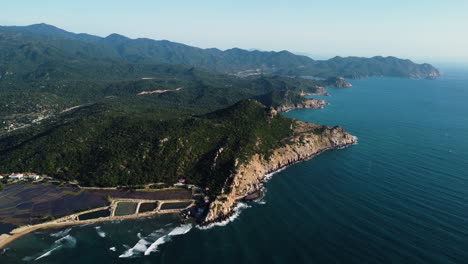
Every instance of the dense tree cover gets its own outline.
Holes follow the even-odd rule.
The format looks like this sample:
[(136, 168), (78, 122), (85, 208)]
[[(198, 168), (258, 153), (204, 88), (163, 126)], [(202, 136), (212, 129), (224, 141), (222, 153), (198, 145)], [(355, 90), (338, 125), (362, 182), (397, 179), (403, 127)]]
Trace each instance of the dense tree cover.
[(258, 95), (260, 96), (255, 96), (254, 99), (260, 102), (265, 105), (268, 105), (276, 109), (277, 108), (281, 106), (288, 105), (297, 105), (303, 103), (303, 102), (308, 99), (296, 92), (288, 90), (282, 90), (280, 91), (276, 90), (266, 94)]
[[(435, 68), (428, 64), (416, 64), (408, 60), (403, 60), (392, 57), (385, 58), (381, 57), (365, 58), (352, 57), (346, 58), (336, 57), (329, 60), (317, 61), (305, 56), (296, 55), (286, 51), (275, 52), (249, 51), (235, 48), (224, 51), (217, 49), (202, 49), (164, 40), (160, 41), (148, 39), (132, 39), (116, 34), (103, 38), (86, 34), (74, 34), (46, 24), (39, 24), (23, 27), (0, 27), (0, 50), (0, 54), (16, 52), (18, 57), (24, 60), (39, 60), (45, 56), (58, 56), (65, 58), (78, 57), (82, 60), (116, 61), (141, 64), (185, 64), (225, 73), (236, 73), (248, 70), (260, 70), (265, 73), (285, 74), (294, 76), (303, 75), (308, 75), (324, 77), (337, 76), (351, 77), (356, 78), (366, 76), (426, 77), (439, 73)], [(41, 45), (46, 46), (45, 50)]]
[[(120, 107), (118, 101), (128, 109), (128, 104), (145, 112), (157, 109), (171, 109), (171, 116), (203, 113), (226, 107), (240, 100), (275, 90), (295, 89), (303, 91), (316, 92), (319, 86), (333, 85), (321, 81), (275, 76), (244, 78), (204, 71), (188, 66), (151, 65), (108, 64), (102, 63), (77, 63), (70, 67), (59, 67), (54, 71), (22, 75), (14, 74), (0, 79), (0, 119), (30, 122), (41, 115), (56, 114), (67, 108), (79, 105), (94, 103), (104, 100), (115, 101), (116, 107)], [(170, 92), (139, 95), (137, 94), (157, 90), (169, 90)]]
[(256, 152), (267, 156), (270, 150), (280, 144), (280, 140), (289, 135), (293, 121), (280, 115), (272, 115), (269, 108), (253, 100), (244, 100), (228, 108), (205, 115), (192, 117), (162, 120), (149, 115), (127, 115), (110, 111), (106, 104), (94, 105), (77, 110), (50, 124), (43, 124), (0, 139), (0, 172), (29, 171), (43, 173), (66, 180), (77, 179), (85, 185), (110, 186), (121, 185), (135, 185), (150, 182), (176, 182), (178, 178), (186, 178), (188, 182), (209, 187), (215, 195), (222, 187), (233, 169), (236, 161), (243, 162)]
[[(200, 49), (172, 42), (143, 39), (132, 40), (116, 34), (103, 38), (85, 34), (73, 34), (48, 25), (41, 24), (27, 27), (0, 27), (0, 128), (35, 124), (12, 132), (0, 131), (0, 173), (23, 172), (29, 171), (46, 174), (65, 180), (78, 179), (82, 184), (100, 186), (135, 185), (151, 182), (173, 183), (179, 178), (186, 178), (188, 182), (211, 188), (213, 196), (226, 184), (236, 163), (246, 161), (255, 153), (267, 156), (291, 131), (294, 121), (272, 112), (271, 107), (302, 101), (301, 93), (321, 92), (321, 87), (336, 85), (338, 79), (314, 80), (286, 76), (310, 75), (326, 77), (342, 75), (352, 77), (384, 75), (389, 76), (424, 77), (437, 71), (429, 65), (420, 65), (394, 58), (336, 58), (326, 61), (319, 61), (285, 52), (265, 52), (234, 49), (223, 51), (215, 49)], [(231, 75), (235, 72), (250, 70), (260, 75), (241, 78)]]

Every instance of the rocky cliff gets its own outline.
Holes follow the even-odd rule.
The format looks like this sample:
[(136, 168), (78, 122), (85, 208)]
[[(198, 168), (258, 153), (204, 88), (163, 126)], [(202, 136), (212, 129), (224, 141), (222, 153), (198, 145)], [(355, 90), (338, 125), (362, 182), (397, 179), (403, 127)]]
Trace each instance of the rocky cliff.
[(269, 157), (264, 157), (257, 154), (252, 157), (249, 162), (236, 165), (236, 169), (232, 176), (232, 184), (224, 188), (221, 194), (210, 205), (208, 214), (203, 224), (208, 224), (223, 220), (232, 214), (237, 203), (249, 195), (261, 191), (261, 183), (266, 175), (294, 163), (308, 159), (324, 151), (331, 149), (341, 148), (356, 142), (355, 138), (340, 127), (331, 127), (295, 121), (292, 135), (282, 140), (283, 146), (275, 149)]
[(307, 99), (308, 100), (304, 100), (302, 103), (290, 104), (284, 104), (275, 108), (276, 111), (281, 112), (285, 112), (294, 109), (303, 109), (301, 108), (307, 109), (305, 108), (314, 109), (320, 109), (324, 107), (324, 106), (328, 104), (326, 101), (317, 99)]
[(327, 80), (328, 84), (329, 82), (330, 87), (343, 88), (353, 87), (352, 86), (352, 84), (348, 82), (342, 77), (333, 77), (328, 79)]
[(428, 79), (435, 79), (438, 77), (442, 76), (443, 74), (440, 70), (436, 69), (429, 65), (423, 64), (425, 66), (426, 70), (427, 71), (421, 72), (423, 71), (416, 71), (409, 74), (410, 78), (423, 79), (423, 78)]

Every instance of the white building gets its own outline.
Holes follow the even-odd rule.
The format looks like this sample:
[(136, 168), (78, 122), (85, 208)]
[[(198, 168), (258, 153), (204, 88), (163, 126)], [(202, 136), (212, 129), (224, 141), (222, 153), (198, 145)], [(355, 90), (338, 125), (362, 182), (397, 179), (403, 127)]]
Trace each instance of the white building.
[(13, 173), (15, 174), (11, 174), (9, 177), (9, 179), (14, 180), (19, 180), (23, 179), (24, 175), (20, 173)]

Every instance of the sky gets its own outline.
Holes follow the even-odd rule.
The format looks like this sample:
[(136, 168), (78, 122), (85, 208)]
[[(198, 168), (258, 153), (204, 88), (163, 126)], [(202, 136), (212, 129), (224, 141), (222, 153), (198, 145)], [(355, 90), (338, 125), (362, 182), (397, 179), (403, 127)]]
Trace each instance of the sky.
[(204, 48), (215, 48), (226, 49), (236, 47), (247, 49), (274, 50), (287, 50), (320, 59), (336, 56), (394, 56), (413, 59), (418, 62), (434, 62), (439, 61), (468, 62), (468, 0), (386, 0), (289, 0), (285, 1), (267, 0), (171, 0), (91, 0), (70, 1), (56, 0), (15, 0), (2, 3), (0, 11), (0, 25), (26, 25), (38, 23), (47, 23), (72, 32), (106, 36), (112, 33), (117, 33), (133, 38), (143, 37), (157, 39), (164, 39)]

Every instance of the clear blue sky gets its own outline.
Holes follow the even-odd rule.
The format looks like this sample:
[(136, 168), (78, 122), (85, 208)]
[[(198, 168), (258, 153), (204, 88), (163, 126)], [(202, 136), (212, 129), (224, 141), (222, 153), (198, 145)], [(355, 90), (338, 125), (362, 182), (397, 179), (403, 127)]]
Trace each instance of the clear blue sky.
[(374, 0), (292, 0), (285, 1), (267, 0), (194, 0), (188, 1), (180, 0), (166, 1), (152, 0), (85, 0), (75, 1), (53, 0), (14, 0), (1, 3), (0, 25), (25, 25), (43, 22), (74, 32), (83, 32), (104, 36), (114, 32), (134, 38), (143, 37), (176, 41), (204, 48), (215, 47), (223, 49), (238, 47), (247, 49), (254, 48), (265, 50), (287, 50), (306, 53), (316, 56), (328, 57), (336, 55), (347, 56), (353, 55), (358, 56), (391, 55), (420, 60), (436, 61), (441, 59), (468, 61), (468, 0), (390, 0), (386, 1)]

